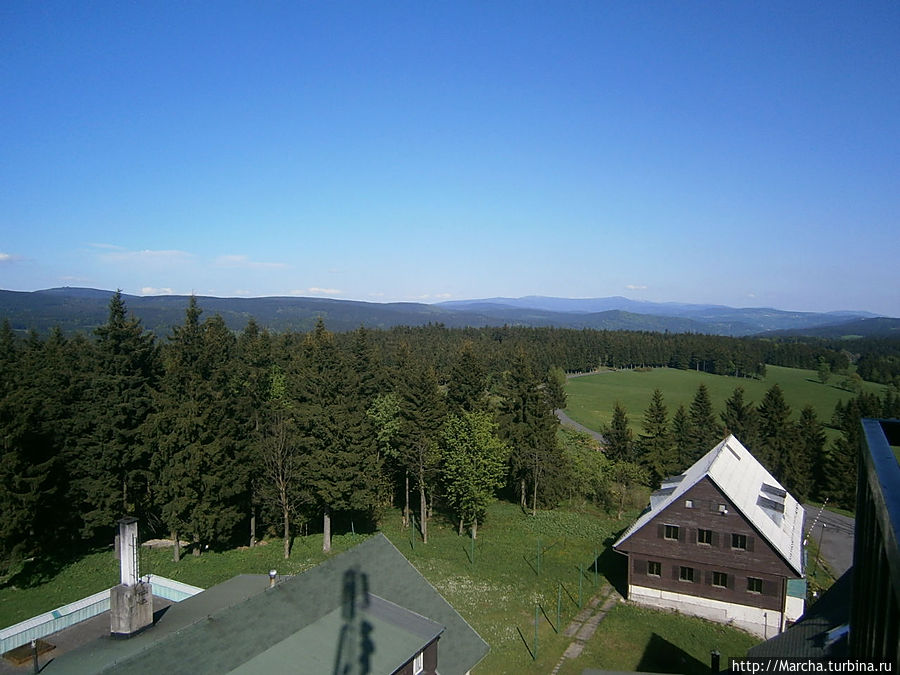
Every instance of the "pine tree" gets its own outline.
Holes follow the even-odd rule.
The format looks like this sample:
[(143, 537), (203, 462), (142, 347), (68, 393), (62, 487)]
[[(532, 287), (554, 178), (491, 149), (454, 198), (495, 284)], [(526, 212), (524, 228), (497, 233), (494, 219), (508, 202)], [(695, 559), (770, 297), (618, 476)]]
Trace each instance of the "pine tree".
[(725, 428), (725, 433), (734, 435), (746, 447), (753, 453), (759, 443), (758, 416), (755, 406), (750, 402), (744, 402), (744, 387), (738, 386), (734, 390), (731, 396), (726, 400), (724, 410), (720, 416)]
[(458, 414), (464, 412), (472, 412), (483, 409), (485, 394), (484, 369), (471, 340), (465, 340), (457, 351), (451, 364), (447, 394), (448, 409)]
[(807, 499), (813, 495), (822, 495), (825, 488), (825, 466), (826, 460), (825, 449), (826, 437), (822, 426), (813, 407), (807, 404), (801, 411), (796, 428), (803, 468), (810, 472), (804, 478), (801, 496), (805, 496)]
[(677, 460), (669, 426), (667, 409), (664, 402), (662, 392), (658, 389), (654, 389), (650, 404), (645, 412), (642, 426), (643, 430), (638, 442), (640, 454), (640, 462), (649, 472), (651, 481), (656, 485), (664, 478), (674, 473), (677, 467)]
[(605, 450), (607, 457), (614, 461), (634, 462), (636, 458), (633, 433), (630, 427), (625, 408), (617, 401), (614, 408), (611, 423), (603, 429), (603, 435), (606, 442)]
[(93, 424), (80, 442), (73, 464), (73, 489), (85, 506), (84, 533), (111, 532), (117, 520), (126, 514), (146, 518), (151, 506), (150, 446), (144, 437), (145, 425), (153, 409), (153, 398), (159, 382), (161, 367), (158, 350), (154, 337), (143, 329), (138, 318), (127, 316), (127, 308), (119, 290), (110, 300), (108, 322), (95, 330), (96, 344), (88, 405)]
[(439, 437), (446, 413), (446, 403), (440, 389), (435, 369), (420, 361), (408, 361), (403, 368), (404, 375), (400, 383), (400, 415), (402, 421), (399, 436), (399, 450), (406, 475), (414, 480), (419, 492), (419, 521), (423, 542), (427, 543), (427, 529), (428, 519), (427, 496), (434, 489), (429, 489), (440, 460)]
[(683, 471), (689, 467), (693, 462), (694, 450), (693, 452), (691, 423), (687, 411), (683, 405), (679, 405), (674, 414), (672, 420), (672, 439), (675, 446), (677, 459), (677, 469)]
[(700, 383), (689, 408), (691, 456), (690, 464), (701, 457), (714, 447), (721, 439), (722, 431), (716, 421), (708, 390), (704, 383)]
[(522, 507), (526, 508), (527, 492), (531, 491), (531, 512), (536, 515), (540, 489), (549, 495), (556, 491), (554, 484), (557, 470), (563, 465), (562, 453), (556, 441), (556, 431), (559, 424), (541, 381), (535, 376), (530, 360), (525, 351), (520, 349), (516, 354), (511, 369), (505, 373), (499, 418), (501, 435), (511, 448), (510, 464), (512, 480), (518, 483)]
[(809, 474), (811, 468), (803, 465), (803, 459), (796, 451), (796, 430), (790, 419), (792, 411), (785, 401), (781, 388), (776, 383), (767, 391), (758, 409), (760, 434), (760, 445), (758, 451), (758, 460), (790, 491), (795, 485), (800, 486), (801, 482), (800, 476), (804, 473)]

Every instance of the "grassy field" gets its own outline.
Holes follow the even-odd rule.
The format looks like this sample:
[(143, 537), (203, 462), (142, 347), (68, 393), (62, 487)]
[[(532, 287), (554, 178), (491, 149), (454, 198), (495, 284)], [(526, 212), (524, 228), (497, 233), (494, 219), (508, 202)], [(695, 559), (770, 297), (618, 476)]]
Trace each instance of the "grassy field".
[[(694, 371), (662, 368), (645, 371), (632, 370), (610, 371), (569, 379), (566, 385), (568, 404), (566, 411), (571, 418), (592, 429), (599, 430), (611, 421), (613, 409), (618, 400), (626, 409), (634, 432), (639, 433), (644, 412), (649, 404), (653, 389), (658, 388), (662, 391), (670, 417), (681, 403), (688, 409), (699, 384), (704, 383), (707, 387), (716, 412), (721, 412), (725, 401), (738, 385), (745, 389), (745, 400), (758, 404), (772, 385), (778, 383), (796, 419), (804, 405), (812, 405), (822, 423), (830, 421), (836, 402), (850, 398), (854, 395), (838, 387), (839, 376), (832, 376), (830, 383), (822, 385), (815, 371), (774, 366), (768, 366), (765, 379), (755, 379), (713, 375)], [(885, 385), (865, 382), (864, 390), (882, 394)]]
[[(549, 673), (571, 640), (556, 632), (557, 591), (562, 583), (562, 628), (578, 612), (579, 578), (582, 603), (621, 578), (625, 559), (607, 547), (636, 514), (626, 514), (621, 521), (593, 509), (541, 511), (533, 518), (507, 502), (492, 504), (475, 547), (475, 561), (471, 562), (470, 538), (457, 536), (454, 525), (436, 518), (430, 525), (427, 547), (401, 527), (397, 511), (386, 514), (381, 530), (492, 646), (476, 673)], [(588, 653), (577, 662), (581, 668), (601, 664), (646, 664), (650, 654), (685, 653), (707, 665), (709, 650), (719, 649), (723, 655), (740, 656), (757, 640), (743, 632), (689, 617), (621, 606), (614, 609), (588, 644)], [(267, 546), (185, 557), (179, 564), (171, 563), (171, 550), (146, 551), (141, 560), (142, 572), (154, 573), (206, 588), (239, 573), (264, 573), (274, 567), (281, 574), (298, 573), (322, 561), (321, 535), (296, 540), (290, 562), (282, 559), (280, 540), (272, 539)], [(49, 583), (30, 589), (0, 589), (0, 626), (6, 626), (111, 586), (117, 581), (117, 566), (110, 550), (94, 553), (64, 569)], [(364, 539), (364, 535), (343, 535), (333, 538), (336, 551), (344, 550)], [(534, 637), (535, 605), (539, 605), (538, 658), (533, 661), (530, 650)], [(658, 639), (672, 645), (667, 652), (658, 652)], [(543, 551), (538, 576), (537, 546)], [(599, 552), (596, 578), (592, 565)]]

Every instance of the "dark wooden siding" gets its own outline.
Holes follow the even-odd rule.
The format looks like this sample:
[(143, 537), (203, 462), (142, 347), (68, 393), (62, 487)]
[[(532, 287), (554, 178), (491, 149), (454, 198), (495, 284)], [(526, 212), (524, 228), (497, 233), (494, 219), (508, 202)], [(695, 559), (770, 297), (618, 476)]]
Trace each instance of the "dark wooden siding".
[[(629, 554), (629, 582), (633, 584), (780, 611), (783, 605), (784, 579), (798, 576), (761, 536), (709, 478), (705, 477), (627, 540), (620, 550)], [(747, 591), (747, 577), (763, 579), (763, 593), (752, 593)], [(728, 574), (727, 587), (712, 586), (713, 571)], [(746, 536), (746, 550), (732, 549), (732, 533)], [(695, 571), (693, 583), (680, 580), (680, 566), (692, 567)], [(678, 525), (679, 531), (678, 541), (664, 538), (665, 525)], [(658, 577), (647, 575), (647, 561), (661, 562), (661, 573)], [(712, 544), (698, 544), (699, 529), (711, 530)], [(686, 500), (692, 500), (693, 508), (686, 508)], [(720, 505), (724, 505), (727, 515), (720, 512)]]

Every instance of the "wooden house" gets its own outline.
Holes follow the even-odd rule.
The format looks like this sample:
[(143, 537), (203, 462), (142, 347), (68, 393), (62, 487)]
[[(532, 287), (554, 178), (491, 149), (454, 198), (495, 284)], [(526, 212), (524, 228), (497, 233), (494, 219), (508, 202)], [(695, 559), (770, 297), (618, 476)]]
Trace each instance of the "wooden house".
[(649, 507), (613, 546), (615, 550), (628, 556), (628, 599), (641, 604), (672, 609), (724, 623), (730, 623), (768, 639), (803, 615), (806, 587), (804, 575), (803, 508), (771, 475), (734, 436), (729, 436), (683, 473), (665, 480), (659, 490), (652, 494)]

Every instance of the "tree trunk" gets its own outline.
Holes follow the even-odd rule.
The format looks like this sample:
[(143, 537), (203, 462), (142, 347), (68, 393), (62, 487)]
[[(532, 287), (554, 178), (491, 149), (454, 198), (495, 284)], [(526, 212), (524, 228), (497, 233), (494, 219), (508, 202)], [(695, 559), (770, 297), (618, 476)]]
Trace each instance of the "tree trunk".
[(284, 539), (283, 544), (283, 551), (284, 559), (288, 559), (290, 554), (290, 522), (288, 509), (283, 509), (283, 535)]
[(472, 539), (475, 540), (477, 539), (477, 528), (478, 524), (477, 521), (477, 517), (473, 518), (472, 529)]
[(195, 533), (194, 536), (194, 540), (193, 544), (194, 544), (192, 553), (195, 557), (199, 557), (201, 554), (201, 547), (199, 535)]
[(409, 503), (409, 472), (407, 468), (405, 471), (405, 504), (403, 512), (403, 527), (408, 527), (409, 525), (410, 508)]
[(330, 553), (331, 549), (331, 527), (330, 508), (326, 506), (324, 510), (323, 521), (323, 552)]
[(176, 531), (172, 531), (172, 538), (174, 543), (173, 548), (173, 562), (180, 562), (181, 556), (181, 549), (179, 537), (179, 533)]
[(420, 466), (419, 475), (420, 501), (420, 510), (421, 532), (423, 539), (423, 543), (427, 544), (427, 516), (428, 518), (424, 481), (424, 467)]
[(461, 536), (463, 535), (464, 524), (464, 520), (462, 514), (459, 519), (459, 526), (458, 535)]
[(535, 473), (534, 479), (532, 501), (532, 515), (535, 516), (536, 514), (536, 506), (538, 483), (537, 474)]
[(521, 507), (523, 511), (527, 511), (526, 492), (526, 483), (524, 478), (522, 478), (520, 484), (520, 497)]
[(250, 525), (250, 536), (249, 547), (251, 548), (256, 545), (256, 516), (255, 511), (251, 514)]

